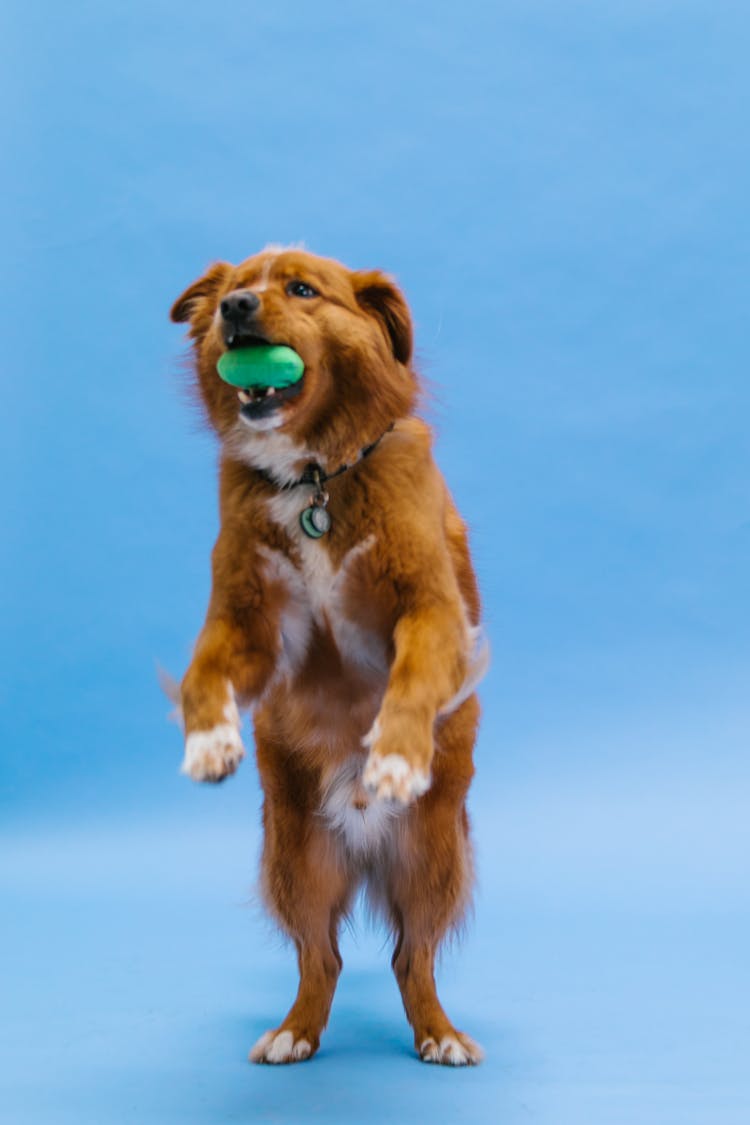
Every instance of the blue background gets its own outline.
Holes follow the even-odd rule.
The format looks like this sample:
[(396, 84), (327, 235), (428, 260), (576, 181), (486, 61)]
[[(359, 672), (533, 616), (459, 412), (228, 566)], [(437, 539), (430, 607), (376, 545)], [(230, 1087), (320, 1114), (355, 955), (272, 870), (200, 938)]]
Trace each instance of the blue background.
[[(712, 0), (432, 2), (215, 6), (140, 1), (63, 5), (9, 3), (2, 17), (2, 337), (0, 750), (2, 1018), (0, 1104), (12, 1124), (358, 1121), (732, 1123), (750, 1120), (748, 573), (750, 569), (748, 283), (750, 168), (747, 139), (748, 7)], [(397, 276), (411, 301), (440, 462), (471, 526), (493, 649), (472, 805), (480, 868), (476, 918), (458, 955), (445, 956), (440, 980), (448, 1009), (488, 1050), (483, 1068), (459, 1073), (417, 1064), (382, 939), (360, 920), (344, 943), (345, 968), (319, 1059), (295, 1068), (250, 1068), (245, 1051), (291, 1002), (296, 969), (253, 901), (260, 800), (252, 763), (221, 789), (197, 788), (176, 774), (182, 747), (155, 682), (156, 661), (181, 674), (203, 617), (216, 522), (214, 446), (185, 402), (182, 334), (166, 320), (171, 301), (214, 258), (240, 259), (270, 241), (298, 241), (357, 267), (383, 266)]]

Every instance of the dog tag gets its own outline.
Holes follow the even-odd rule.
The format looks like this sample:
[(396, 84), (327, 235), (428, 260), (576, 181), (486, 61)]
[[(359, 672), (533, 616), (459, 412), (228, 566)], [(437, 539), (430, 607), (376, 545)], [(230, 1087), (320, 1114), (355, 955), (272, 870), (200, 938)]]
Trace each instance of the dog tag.
[(331, 523), (331, 517), (324, 507), (316, 505), (304, 509), (300, 516), (300, 525), (307, 536), (313, 538), (320, 538), (330, 529)]

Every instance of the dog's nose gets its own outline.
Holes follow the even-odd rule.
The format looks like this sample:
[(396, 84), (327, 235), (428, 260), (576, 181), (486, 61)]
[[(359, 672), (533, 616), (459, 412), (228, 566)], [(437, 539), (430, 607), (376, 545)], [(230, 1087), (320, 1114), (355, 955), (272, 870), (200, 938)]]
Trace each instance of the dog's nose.
[(221, 315), (226, 323), (238, 329), (253, 316), (260, 306), (260, 298), (250, 290), (238, 290), (224, 298), (220, 304)]

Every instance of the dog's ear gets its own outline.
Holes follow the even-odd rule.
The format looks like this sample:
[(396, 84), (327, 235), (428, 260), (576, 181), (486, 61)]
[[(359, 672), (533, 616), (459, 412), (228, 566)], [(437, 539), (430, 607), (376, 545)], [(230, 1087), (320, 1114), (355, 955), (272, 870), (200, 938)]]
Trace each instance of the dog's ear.
[(395, 358), (401, 363), (406, 364), (411, 359), (413, 339), (411, 317), (406, 301), (397, 287), (386, 275), (379, 271), (360, 271), (352, 273), (352, 282), (356, 298), (362, 308), (380, 320), (390, 339)]
[(191, 319), (194, 309), (195, 303), (199, 300), (217, 293), (219, 289), (232, 271), (233, 267), (229, 263), (223, 262), (217, 262), (210, 266), (204, 275), (193, 283), (175, 302), (170, 311), (170, 319), (176, 323), (184, 323)]

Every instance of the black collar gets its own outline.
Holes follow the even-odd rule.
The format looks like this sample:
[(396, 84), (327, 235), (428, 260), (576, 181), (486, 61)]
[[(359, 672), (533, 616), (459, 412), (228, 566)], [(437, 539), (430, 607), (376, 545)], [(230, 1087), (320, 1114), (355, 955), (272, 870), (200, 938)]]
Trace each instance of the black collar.
[(364, 459), (373, 452), (385, 435), (393, 430), (395, 423), (392, 424), (372, 443), (361, 450), (354, 462), (341, 465), (334, 471), (327, 474), (317, 462), (311, 462), (306, 466), (301, 476), (295, 480), (280, 484), (267, 469), (257, 468), (256, 473), (263, 479), (283, 491), (289, 490), (304, 484), (317, 486), (319, 488), (328, 481), (341, 475)]

